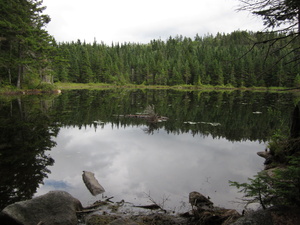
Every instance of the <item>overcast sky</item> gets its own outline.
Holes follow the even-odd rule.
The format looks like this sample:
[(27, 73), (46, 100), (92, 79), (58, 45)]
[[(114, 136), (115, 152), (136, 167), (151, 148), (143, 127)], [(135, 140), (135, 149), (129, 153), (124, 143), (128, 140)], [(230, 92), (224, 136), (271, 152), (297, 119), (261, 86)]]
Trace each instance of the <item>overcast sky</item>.
[(43, 2), (47, 9), (43, 12), (51, 16), (51, 21), (46, 28), (59, 42), (66, 41), (75, 41), (79, 39), (89, 42), (93, 42), (94, 38), (99, 42), (103, 41), (104, 43), (109, 44), (113, 42), (132, 42), (147, 43), (154, 39), (160, 39), (165, 40), (170, 36), (181, 35), (194, 38), (197, 33), (201, 36), (208, 34), (225, 33), (230, 33), (237, 30), (259, 31), (263, 29), (262, 21), (248, 12), (237, 12), (236, 10), (240, 2), (236, 0), (131, 0), (44, 0)]

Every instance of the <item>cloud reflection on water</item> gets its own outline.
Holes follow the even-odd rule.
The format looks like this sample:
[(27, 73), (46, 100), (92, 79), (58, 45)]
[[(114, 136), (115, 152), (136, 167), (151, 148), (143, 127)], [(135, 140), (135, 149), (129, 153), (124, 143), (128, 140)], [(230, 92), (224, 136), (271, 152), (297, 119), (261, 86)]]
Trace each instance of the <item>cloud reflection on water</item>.
[(256, 152), (264, 149), (265, 144), (247, 141), (241, 142), (230, 142), (223, 138), (214, 139), (210, 136), (204, 137), (187, 133), (179, 134), (168, 134), (163, 130), (156, 131), (151, 135), (144, 134), (143, 127), (127, 127), (113, 130), (111, 124), (105, 124), (103, 129), (88, 127), (84, 129), (72, 128), (61, 128), (59, 135), (55, 140), (58, 144), (49, 153), (55, 160), (55, 164), (50, 169), (51, 173), (43, 186), (37, 191), (38, 196), (56, 188), (50, 181), (61, 184), (57, 189), (64, 189), (80, 200), (85, 206), (101, 198), (100, 196), (93, 197), (86, 188), (82, 180), (82, 171), (85, 170), (94, 172), (101, 185), (106, 189), (105, 195), (114, 196), (115, 201), (123, 199), (138, 204), (147, 204), (147, 193), (158, 203), (162, 202), (162, 199), (168, 197), (169, 201), (164, 204), (170, 209), (178, 208), (182, 202), (188, 202), (188, 194), (192, 191), (198, 191), (205, 195), (209, 195), (216, 205), (236, 209), (238, 205), (232, 203), (239, 195), (236, 188), (229, 186), (228, 180), (243, 182), (247, 181), (247, 177), (251, 177), (263, 168), (263, 159), (257, 156)]

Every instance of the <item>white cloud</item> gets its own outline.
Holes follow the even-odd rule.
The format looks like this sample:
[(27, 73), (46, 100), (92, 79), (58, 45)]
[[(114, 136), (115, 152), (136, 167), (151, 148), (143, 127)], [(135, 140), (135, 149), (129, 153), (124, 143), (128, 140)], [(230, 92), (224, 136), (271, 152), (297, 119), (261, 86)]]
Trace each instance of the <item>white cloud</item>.
[(153, 39), (161, 38), (164, 40), (171, 36), (181, 35), (193, 38), (196, 34), (203, 35), (209, 33), (214, 34), (218, 32), (222, 32), (229, 33), (235, 30), (251, 30), (256, 31), (262, 29), (262, 22), (252, 17), (246, 12), (236, 12), (238, 0), (152, 0), (153, 1), (145, 0), (109, 0), (88, 0), (84, 1), (74, 0), (44, 0), (44, 5), (48, 7), (45, 13), (49, 14), (52, 20), (47, 27), (49, 33), (55, 37), (58, 41), (75, 41), (79, 39), (91, 42), (96, 38), (98, 42), (103, 41), (108, 44), (112, 42), (137, 42), (146, 43)]

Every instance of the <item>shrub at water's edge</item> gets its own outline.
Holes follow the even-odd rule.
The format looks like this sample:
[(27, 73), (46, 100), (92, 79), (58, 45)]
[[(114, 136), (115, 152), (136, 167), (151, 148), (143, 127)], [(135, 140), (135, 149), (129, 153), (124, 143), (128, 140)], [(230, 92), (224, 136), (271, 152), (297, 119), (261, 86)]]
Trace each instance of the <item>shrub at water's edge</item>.
[(283, 205), (300, 207), (300, 116), (299, 107), (296, 105), (292, 115), (292, 123), (289, 136), (283, 134), (279, 132), (275, 133), (271, 139), (268, 146), (270, 150), (266, 150), (265, 154), (261, 154), (266, 158), (265, 165), (266, 165), (265, 170), (260, 172), (252, 178), (248, 178), (249, 183), (240, 183), (233, 181), (229, 181), (230, 185), (236, 187), (241, 190), (239, 192), (244, 192), (244, 201), (246, 202), (246, 206), (252, 203), (259, 203), (263, 209), (276, 205)]

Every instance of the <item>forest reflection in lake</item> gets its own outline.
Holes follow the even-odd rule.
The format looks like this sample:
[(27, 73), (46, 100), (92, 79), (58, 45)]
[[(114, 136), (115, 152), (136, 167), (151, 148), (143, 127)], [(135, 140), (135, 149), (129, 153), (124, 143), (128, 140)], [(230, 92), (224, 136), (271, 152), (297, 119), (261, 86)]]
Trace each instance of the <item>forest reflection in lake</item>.
[[(165, 90), (156, 91), (152, 90), (140, 91), (123, 90), (89, 91), (72, 91), (50, 98), (36, 97), (18, 98), (11, 101), (2, 101), (0, 106), (1, 132), (0, 164), (2, 176), (1, 187), (1, 204), (7, 204), (7, 199), (20, 200), (43, 194), (54, 189), (66, 190), (87, 205), (102, 197), (92, 197), (83, 183), (81, 176), (83, 170), (92, 171), (106, 190), (105, 194), (117, 201), (122, 199), (137, 204), (149, 204), (149, 194), (158, 204), (166, 200), (165, 208), (178, 210), (188, 203), (188, 192), (197, 191), (209, 196), (218, 205), (230, 208), (239, 208), (234, 202), (239, 195), (234, 187), (229, 187), (228, 180), (245, 181), (263, 168), (263, 160), (255, 154), (264, 149), (269, 136), (283, 124), (287, 125), (292, 108), (293, 94), (281, 94), (242, 92), (184, 92)], [(123, 115), (141, 113), (148, 105), (154, 105), (157, 114), (169, 117), (168, 121), (152, 125), (141, 119), (127, 118)], [(25, 171), (33, 177), (37, 177), (30, 184), (21, 178)], [(19, 154), (20, 146), (28, 152), (25, 154)], [(28, 154), (32, 155), (32, 159), (28, 161)], [(15, 198), (20, 195), (24, 197)]]
[(101, 129), (86, 128), (80, 130), (76, 128), (62, 128), (59, 135), (55, 140), (58, 144), (50, 153), (55, 160), (55, 164), (51, 169), (51, 173), (43, 186), (39, 189), (38, 194), (42, 194), (54, 189), (63, 189), (77, 197), (87, 205), (92, 203), (100, 197), (92, 197), (84, 185), (81, 176), (83, 170), (93, 171), (100, 182), (107, 190), (106, 195), (111, 196), (118, 201), (124, 199), (135, 204), (150, 204), (148, 194), (160, 204), (164, 198), (170, 199), (164, 204), (172, 209), (182, 207), (182, 203), (188, 203), (188, 193), (195, 190), (211, 197), (214, 202), (222, 206), (235, 207), (230, 201), (235, 200), (237, 190), (233, 187), (229, 187), (228, 180), (244, 181), (262, 168), (263, 160), (256, 155), (256, 151), (263, 149), (264, 145), (257, 142), (246, 141), (234, 143), (223, 138), (213, 139), (210, 135), (205, 137), (194, 136), (190, 133), (176, 134), (169, 134), (163, 130), (155, 132), (151, 135), (145, 135), (142, 126), (129, 127), (125, 129), (112, 129), (111, 124), (107, 124)]

